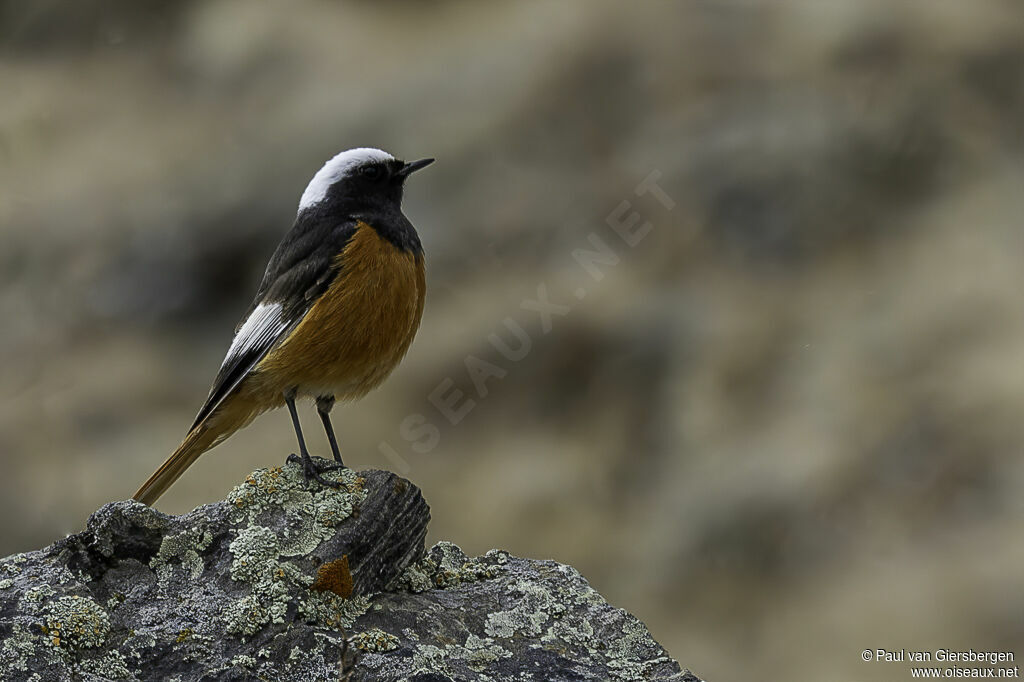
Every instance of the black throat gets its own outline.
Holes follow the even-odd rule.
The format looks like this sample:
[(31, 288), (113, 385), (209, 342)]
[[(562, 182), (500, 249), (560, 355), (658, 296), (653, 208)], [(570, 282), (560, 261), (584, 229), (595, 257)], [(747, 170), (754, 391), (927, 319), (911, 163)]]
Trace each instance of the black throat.
[(357, 221), (364, 222), (374, 229), (380, 236), (399, 249), (417, 255), (422, 254), (422, 246), (415, 228), (401, 210), (399, 203), (389, 198), (373, 197), (354, 198), (335, 196), (302, 210), (297, 217), (296, 227), (306, 234), (322, 234), (326, 236), (334, 232), (341, 226)]

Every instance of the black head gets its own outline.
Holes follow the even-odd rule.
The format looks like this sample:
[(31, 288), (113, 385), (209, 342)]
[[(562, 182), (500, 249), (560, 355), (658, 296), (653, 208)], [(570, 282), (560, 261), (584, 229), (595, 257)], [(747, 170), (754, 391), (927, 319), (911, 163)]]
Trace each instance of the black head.
[(432, 163), (434, 159), (425, 159), (409, 163), (404, 162), (381, 150), (368, 148), (357, 148), (340, 153), (330, 160), (316, 173), (303, 194), (299, 206), (299, 213), (310, 209), (329, 210), (333, 207), (350, 210), (366, 207), (374, 207), (398, 209), (401, 203), (404, 183), (410, 174)]

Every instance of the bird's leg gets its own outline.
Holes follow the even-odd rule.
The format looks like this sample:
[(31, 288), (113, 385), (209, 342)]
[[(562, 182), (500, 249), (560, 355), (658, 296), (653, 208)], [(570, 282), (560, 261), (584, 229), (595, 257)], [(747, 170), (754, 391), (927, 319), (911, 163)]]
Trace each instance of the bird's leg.
[(297, 462), (302, 464), (304, 477), (307, 483), (311, 477), (322, 485), (330, 487), (339, 487), (342, 483), (325, 479), (321, 476), (322, 472), (338, 468), (338, 465), (329, 465), (318, 468), (310, 456), (304, 441), (295, 403), (295, 391), (285, 394), (285, 400), (289, 410), (297, 438), (300, 455), (291, 454), (287, 459), (288, 462)]
[(321, 419), (328, 439), (331, 447), (333, 456), (337, 463), (344, 466), (337, 442), (334, 430), (329, 415), (334, 405), (335, 399), (333, 396), (320, 396), (316, 402), (316, 407)]

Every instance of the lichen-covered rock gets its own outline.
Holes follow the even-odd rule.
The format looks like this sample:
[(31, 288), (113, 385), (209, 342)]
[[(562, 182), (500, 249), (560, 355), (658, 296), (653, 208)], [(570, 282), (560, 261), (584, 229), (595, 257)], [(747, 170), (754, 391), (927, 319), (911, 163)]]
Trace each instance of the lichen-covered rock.
[(90, 518), (87, 530), (38, 551), (0, 559), (0, 679), (36, 681), (163, 680), (353, 680), (435, 682), (471, 680), (697, 680), (680, 669), (634, 617), (607, 604), (574, 569), (553, 562), (519, 559), (497, 550), (472, 560), (448, 542), (423, 553), (429, 510), (417, 488), (388, 472), (344, 470), (327, 474), (342, 484), (338, 489), (307, 487), (297, 466), (258, 470), (221, 501), (173, 518), (131, 501), (105, 505)]
[(524, 681), (700, 681), (688, 672), (684, 672), (653, 639), (643, 624), (627, 612), (610, 606), (574, 568), (554, 562), (518, 558), (496, 549), (478, 558), (467, 558), (456, 545), (441, 541), (422, 559), (406, 569), (389, 592), (375, 595), (368, 610), (355, 621), (354, 630), (388, 634), (383, 650), (356, 645), (364, 651), (352, 680), (410, 680), (416, 682), (451, 682), (465, 680)]

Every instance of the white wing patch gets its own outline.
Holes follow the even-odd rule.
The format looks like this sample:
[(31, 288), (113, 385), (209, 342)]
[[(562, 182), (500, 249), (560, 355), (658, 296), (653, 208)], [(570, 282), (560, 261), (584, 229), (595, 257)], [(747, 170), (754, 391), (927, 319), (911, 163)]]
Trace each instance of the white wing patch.
[(287, 322), (282, 319), (282, 306), (277, 303), (260, 303), (253, 311), (238, 330), (222, 363), (222, 367), (235, 358), (245, 353), (252, 348), (262, 346), (280, 334), (287, 326)]
[(395, 159), (392, 155), (379, 149), (369, 148), (355, 148), (338, 154), (328, 161), (314, 176), (305, 190), (301, 197), (298, 210), (300, 212), (318, 203), (324, 199), (330, 187), (357, 167), (371, 161), (389, 161)]

